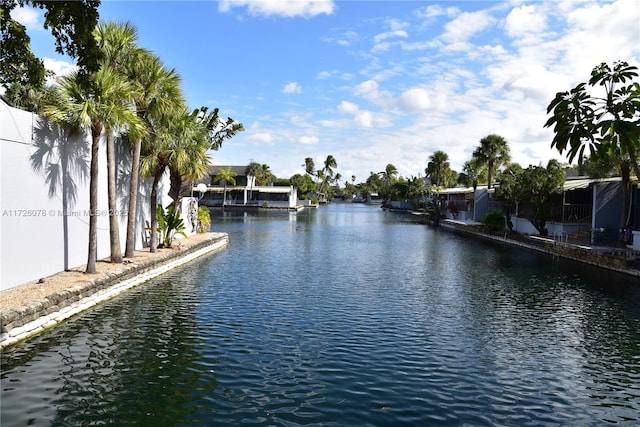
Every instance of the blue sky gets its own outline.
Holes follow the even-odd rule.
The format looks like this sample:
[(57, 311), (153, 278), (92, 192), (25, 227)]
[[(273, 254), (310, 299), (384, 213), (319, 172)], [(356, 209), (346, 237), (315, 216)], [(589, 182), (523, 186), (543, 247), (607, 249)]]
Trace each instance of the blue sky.
[[(448, 153), (452, 168), (459, 172), (483, 137), (493, 132), (507, 138), (514, 160), (523, 166), (544, 164), (552, 158), (567, 160), (550, 147), (552, 132), (544, 127), (547, 106), (557, 91), (566, 90), (587, 79), (592, 68), (603, 61), (625, 60), (637, 66), (640, 60), (640, 8), (636, 0), (598, 1), (332, 1), (328, 0), (146, 1), (103, 1), (99, 9), (101, 20), (130, 21), (138, 29), (139, 45), (155, 52), (169, 68), (175, 68), (182, 77), (185, 96), (190, 107), (219, 107), (222, 114), (243, 123), (246, 129), (212, 153), (214, 163), (239, 165), (254, 161), (268, 164), (279, 178), (303, 172), (304, 159), (311, 156), (319, 166), (330, 153), (336, 158), (343, 179), (365, 181), (371, 172), (380, 172), (392, 162), (403, 177), (422, 176), (430, 155), (439, 149)], [(42, 28), (42, 12), (22, 8), (12, 14), (28, 26), (34, 52), (52, 69), (62, 74), (74, 65), (72, 60), (55, 54), (52, 36)]]

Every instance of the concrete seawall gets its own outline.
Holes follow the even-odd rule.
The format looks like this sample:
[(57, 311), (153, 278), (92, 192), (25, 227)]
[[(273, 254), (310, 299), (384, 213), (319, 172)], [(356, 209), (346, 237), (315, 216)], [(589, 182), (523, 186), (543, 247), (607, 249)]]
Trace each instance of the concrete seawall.
[(194, 259), (225, 247), (229, 242), (227, 233), (209, 233), (204, 239), (187, 247), (162, 253), (138, 263), (133, 263), (124, 271), (100, 275), (92, 279), (18, 307), (8, 309), (0, 312), (0, 350), (33, 336), (53, 327), (67, 319), (170, 270)]
[(640, 257), (640, 252), (621, 248), (610, 248), (582, 245), (563, 242), (557, 242), (552, 239), (530, 236), (518, 240), (500, 235), (489, 234), (479, 230), (477, 226), (470, 226), (458, 221), (441, 221), (440, 226), (446, 230), (504, 244), (515, 246), (548, 254), (554, 257), (568, 259), (633, 276), (640, 277), (640, 270), (637, 265), (633, 265)]

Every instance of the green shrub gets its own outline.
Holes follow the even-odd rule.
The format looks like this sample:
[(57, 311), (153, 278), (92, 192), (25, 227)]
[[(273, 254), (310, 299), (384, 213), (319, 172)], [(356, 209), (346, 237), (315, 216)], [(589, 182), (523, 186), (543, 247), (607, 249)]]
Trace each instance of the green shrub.
[(211, 221), (210, 212), (208, 208), (200, 206), (198, 209), (197, 219), (198, 223), (198, 227), (197, 228), (199, 233), (203, 233), (208, 232), (210, 227)]
[(170, 205), (165, 212), (161, 204), (159, 204), (156, 213), (158, 225), (160, 230), (161, 244), (162, 247), (170, 248), (172, 244), (172, 241), (177, 233), (186, 237), (184, 223), (180, 215), (180, 211), (175, 209), (174, 205)]
[(505, 227), (505, 219), (501, 210), (496, 210), (495, 211), (488, 213), (481, 219), (481, 223), (486, 227), (488, 231), (504, 231)]

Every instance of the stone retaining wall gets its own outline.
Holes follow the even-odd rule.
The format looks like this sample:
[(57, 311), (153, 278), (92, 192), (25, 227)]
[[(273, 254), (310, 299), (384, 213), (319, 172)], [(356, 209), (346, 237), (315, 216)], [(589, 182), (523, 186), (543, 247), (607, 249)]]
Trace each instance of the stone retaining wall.
[(112, 298), (165, 272), (201, 256), (224, 247), (228, 242), (228, 235), (224, 233), (214, 233), (211, 238), (201, 241), (181, 250), (163, 253), (154, 258), (143, 261), (122, 272), (102, 275), (92, 280), (50, 295), (45, 298), (17, 308), (0, 312), (0, 350), (39, 333), (54, 326), (70, 317), (88, 309), (97, 304)]
[(577, 261), (618, 272), (626, 274), (640, 277), (640, 270), (631, 266), (630, 263), (640, 258), (640, 251), (608, 248), (606, 249), (588, 247), (561, 242), (557, 242), (551, 239), (533, 237), (530, 242), (506, 238), (503, 236), (487, 234), (479, 230), (475, 227), (447, 221), (440, 222), (442, 228), (461, 233), (471, 235), (485, 239), (546, 253), (555, 257), (560, 257)]

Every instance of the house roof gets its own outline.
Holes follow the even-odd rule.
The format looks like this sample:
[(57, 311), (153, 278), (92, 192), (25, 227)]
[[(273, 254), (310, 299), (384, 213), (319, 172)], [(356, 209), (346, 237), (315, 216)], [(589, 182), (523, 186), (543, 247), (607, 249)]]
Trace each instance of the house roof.
[[(228, 192), (234, 190), (245, 190), (252, 191), (260, 193), (264, 193), (277, 194), (275, 193), (288, 194), (291, 190), (291, 186), (252, 186), (254, 187), (246, 186), (227, 186), (226, 191)], [(207, 191), (209, 192), (220, 193), (224, 191), (224, 186), (215, 186), (207, 185)], [(198, 191), (196, 185), (193, 188), (194, 191)]]
[(208, 167), (208, 175), (214, 176), (217, 175), (220, 169), (226, 169), (231, 168), (232, 173), (233, 171), (238, 176), (246, 176), (246, 172), (247, 166), (245, 165), (213, 165)]

